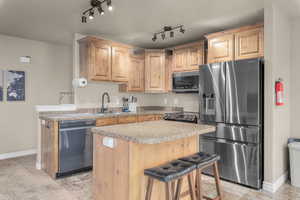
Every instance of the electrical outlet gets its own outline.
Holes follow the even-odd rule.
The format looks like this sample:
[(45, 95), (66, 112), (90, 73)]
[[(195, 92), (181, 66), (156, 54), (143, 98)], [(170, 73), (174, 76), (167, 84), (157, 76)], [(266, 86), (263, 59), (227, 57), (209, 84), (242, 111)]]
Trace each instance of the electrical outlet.
[(103, 145), (110, 148), (114, 148), (115, 146), (115, 142), (114, 138), (108, 137), (104, 137), (103, 140)]

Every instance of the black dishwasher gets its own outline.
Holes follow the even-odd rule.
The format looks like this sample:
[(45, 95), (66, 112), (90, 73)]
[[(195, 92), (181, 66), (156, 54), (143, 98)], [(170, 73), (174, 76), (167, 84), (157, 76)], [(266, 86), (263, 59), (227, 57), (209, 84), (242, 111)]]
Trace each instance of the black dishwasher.
[(73, 174), (78, 172), (85, 171), (92, 169), (93, 157), (93, 139), (92, 135), (91, 128), (95, 127), (95, 120), (67, 120), (59, 122), (59, 172), (57, 173), (57, 177)]

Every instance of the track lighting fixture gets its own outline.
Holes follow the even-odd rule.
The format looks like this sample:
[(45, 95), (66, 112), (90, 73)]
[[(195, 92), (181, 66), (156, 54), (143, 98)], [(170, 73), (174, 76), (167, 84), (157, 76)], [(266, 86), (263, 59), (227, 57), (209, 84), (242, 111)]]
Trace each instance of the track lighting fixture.
[(112, 1), (110, 0), (91, 0), (90, 2), (91, 8), (90, 8), (82, 13), (82, 23), (87, 23), (87, 15), (90, 20), (93, 20), (95, 15), (95, 10), (97, 11), (98, 9), (98, 13), (101, 15), (103, 15), (105, 14), (103, 8), (102, 9), (102, 4), (106, 2), (108, 10), (111, 11), (113, 10), (112, 3)]
[(159, 35), (160, 33), (162, 40), (165, 40), (166, 36), (166, 33), (169, 32), (170, 32), (170, 38), (174, 38), (175, 32), (174, 34), (174, 30), (180, 29), (179, 31), (184, 34), (185, 32), (184, 27), (183, 29), (183, 25), (179, 25), (174, 27), (170, 26), (167, 26), (163, 27), (163, 30), (159, 32), (155, 33), (154, 34), (153, 38), (152, 39), (154, 43), (157, 39), (157, 35)]

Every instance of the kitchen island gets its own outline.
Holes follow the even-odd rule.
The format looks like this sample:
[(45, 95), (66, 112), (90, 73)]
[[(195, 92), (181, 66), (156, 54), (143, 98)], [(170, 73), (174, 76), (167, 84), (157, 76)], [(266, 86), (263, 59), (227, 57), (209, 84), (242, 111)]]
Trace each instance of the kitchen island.
[[(205, 125), (168, 121), (151, 121), (149, 122), (136, 123), (93, 128), (92, 130), (94, 134), (93, 186), (93, 194), (95, 200), (141, 200), (145, 198), (146, 188), (146, 178), (144, 175), (144, 169), (153, 167), (181, 157), (190, 155), (199, 151), (199, 135), (214, 131), (216, 127)], [(152, 199), (161, 200), (165, 199), (164, 187), (161, 183), (155, 182), (152, 195)]]

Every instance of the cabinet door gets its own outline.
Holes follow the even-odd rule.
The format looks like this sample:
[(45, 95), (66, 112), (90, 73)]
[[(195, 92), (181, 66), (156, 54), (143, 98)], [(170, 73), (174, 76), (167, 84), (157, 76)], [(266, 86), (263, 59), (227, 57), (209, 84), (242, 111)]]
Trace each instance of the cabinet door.
[(144, 81), (145, 65), (145, 61), (143, 58), (139, 58), (131, 57), (130, 60), (129, 74), (128, 87), (128, 91), (133, 91), (140, 92), (144, 91), (145, 79)]
[(122, 82), (127, 82), (128, 80), (128, 74), (129, 56), (129, 51), (127, 48), (117, 47), (112, 47), (112, 79), (113, 81)]
[(264, 44), (263, 35), (263, 28), (258, 28), (254, 29), (241, 32), (235, 34), (235, 58), (236, 60), (243, 59), (247, 59), (251, 58), (262, 57), (264, 54), (264, 47), (263, 42)]
[(188, 64), (188, 49), (184, 48), (182, 49), (178, 49), (174, 50), (174, 62), (175, 60), (173, 71), (177, 72), (184, 71)]
[(200, 65), (204, 64), (204, 47), (202, 44), (201, 46), (197, 46), (189, 48), (188, 51), (188, 67), (187, 69), (188, 71), (193, 70), (198, 70)]
[(107, 81), (111, 80), (111, 47), (108, 45), (93, 43), (91, 43), (90, 46), (90, 72), (89, 76), (91, 80), (98, 81)]
[(234, 60), (234, 35), (232, 34), (226, 34), (228, 35), (223, 35), (218, 37), (212, 38), (208, 40), (208, 63), (212, 63), (228, 61)]
[(146, 62), (145, 69), (145, 74), (146, 78), (145, 85), (145, 90), (148, 92), (164, 92), (165, 90), (165, 55), (164, 51), (155, 51), (153, 52), (146, 52), (146, 57), (145, 64)]
[(170, 91), (172, 91), (172, 71), (174, 64), (174, 60), (172, 56), (166, 56), (165, 64), (166, 66), (166, 74), (165, 78), (166, 76), (165, 85), (166, 83), (165, 87), (167, 92)]

